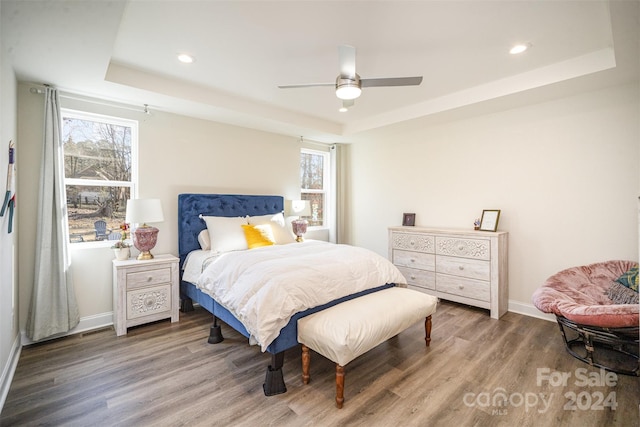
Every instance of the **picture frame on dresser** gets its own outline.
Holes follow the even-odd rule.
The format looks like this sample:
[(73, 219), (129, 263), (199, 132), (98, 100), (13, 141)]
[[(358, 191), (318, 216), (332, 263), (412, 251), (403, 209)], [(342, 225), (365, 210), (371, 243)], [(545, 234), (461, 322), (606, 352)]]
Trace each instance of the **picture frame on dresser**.
[(497, 231), (498, 224), (500, 215), (500, 210), (483, 210), (479, 230), (484, 231), (489, 231), (493, 232)]
[(416, 214), (414, 213), (403, 213), (403, 220), (402, 225), (405, 226), (415, 226), (415, 218)]

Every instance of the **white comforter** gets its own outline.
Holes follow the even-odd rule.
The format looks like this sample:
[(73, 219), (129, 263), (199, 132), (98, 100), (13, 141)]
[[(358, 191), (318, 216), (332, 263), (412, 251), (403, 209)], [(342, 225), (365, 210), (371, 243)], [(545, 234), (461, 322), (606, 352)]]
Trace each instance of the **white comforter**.
[(405, 283), (405, 279), (396, 267), (386, 259), (371, 251), (361, 248), (318, 241), (306, 241), (302, 243), (271, 246), (244, 251), (231, 252), (220, 255), (205, 269), (196, 282), (197, 286), (236, 316), (250, 333), (250, 343), (259, 345), (264, 352), (294, 314), (351, 294), (390, 283)]

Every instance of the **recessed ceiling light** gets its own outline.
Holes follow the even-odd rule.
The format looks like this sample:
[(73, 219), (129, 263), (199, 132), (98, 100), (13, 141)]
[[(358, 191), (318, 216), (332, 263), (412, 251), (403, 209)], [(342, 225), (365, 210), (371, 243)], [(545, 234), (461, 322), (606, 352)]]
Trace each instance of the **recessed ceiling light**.
[(193, 63), (195, 59), (194, 58), (194, 57), (188, 54), (184, 54), (178, 54), (178, 60), (183, 63)]
[(517, 54), (522, 53), (528, 49), (531, 45), (528, 43), (526, 44), (519, 44), (515, 45), (510, 49), (509, 53), (512, 54)]
[(339, 110), (338, 111), (342, 113), (347, 112), (348, 110), (348, 108), (343, 106), (344, 107), (339, 108)]

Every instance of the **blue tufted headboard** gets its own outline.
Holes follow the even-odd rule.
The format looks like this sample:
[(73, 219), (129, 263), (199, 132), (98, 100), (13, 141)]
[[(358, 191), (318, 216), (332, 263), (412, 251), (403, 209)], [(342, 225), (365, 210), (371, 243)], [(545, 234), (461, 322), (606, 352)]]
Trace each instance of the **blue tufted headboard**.
[(188, 253), (194, 250), (201, 249), (196, 236), (206, 227), (204, 220), (200, 219), (198, 215), (227, 217), (242, 216), (254, 216), (282, 212), (284, 207), (284, 201), (282, 196), (257, 195), (198, 194), (192, 193), (178, 194), (178, 225), (180, 265), (182, 265)]

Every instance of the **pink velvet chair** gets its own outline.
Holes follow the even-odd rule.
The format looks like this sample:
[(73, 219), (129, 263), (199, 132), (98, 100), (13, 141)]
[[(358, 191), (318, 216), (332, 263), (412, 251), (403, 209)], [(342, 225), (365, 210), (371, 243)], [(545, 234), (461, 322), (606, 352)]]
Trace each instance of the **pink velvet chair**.
[(610, 289), (617, 279), (638, 263), (630, 261), (613, 260), (565, 269), (548, 278), (542, 286), (533, 293), (532, 302), (542, 312), (555, 314), (568, 352), (573, 356), (593, 366), (601, 367), (622, 374), (639, 376), (640, 372), (638, 360), (639, 338), (639, 305), (635, 303), (615, 303), (610, 296)]

